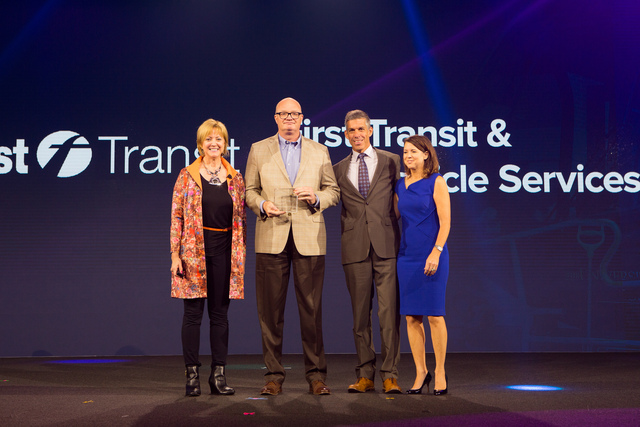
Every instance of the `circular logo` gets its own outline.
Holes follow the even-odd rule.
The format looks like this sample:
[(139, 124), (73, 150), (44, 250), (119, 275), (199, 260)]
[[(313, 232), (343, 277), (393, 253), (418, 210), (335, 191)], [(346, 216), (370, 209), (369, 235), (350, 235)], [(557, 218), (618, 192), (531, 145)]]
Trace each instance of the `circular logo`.
[[(37, 159), (42, 169), (55, 157), (57, 159), (64, 156), (64, 160), (60, 162), (53, 162), (61, 165), (57, 176), (61, 178), (71, 177), (79, 174), (85, 170), (91, 162), (92, 156), (92, 151), (88, 141), (77, 133), (70, 131), (57, 131), (44, 138), (39, 145), (37, 151)], [(59, 151), (61, 153), (56, 156)]]

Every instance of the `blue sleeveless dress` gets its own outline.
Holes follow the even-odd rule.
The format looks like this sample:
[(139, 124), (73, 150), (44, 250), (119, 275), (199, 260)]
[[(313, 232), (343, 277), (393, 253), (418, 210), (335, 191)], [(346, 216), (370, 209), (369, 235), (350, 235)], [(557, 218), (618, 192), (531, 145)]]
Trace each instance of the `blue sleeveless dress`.
[(398, 197), (398, 208), (401, 214), (402, 226), (401, 242), (397, 262), (397, 272), (399, 281), (400, 313), (404, 315), (414, 315), (445, 316), (445, 293), (449, 270), (449, 257), (446, 243), (440, 257), (438, 269), (432, 277), (424, 274), (425, 261), (434, 247), (439, 229), (439, 221), (433, 196), (435, 181), (440, 174), (434, 173), (429, 177), (413, 183), (406, 189), (404, 178), (398, 181), (396, 187), (396, 193)]

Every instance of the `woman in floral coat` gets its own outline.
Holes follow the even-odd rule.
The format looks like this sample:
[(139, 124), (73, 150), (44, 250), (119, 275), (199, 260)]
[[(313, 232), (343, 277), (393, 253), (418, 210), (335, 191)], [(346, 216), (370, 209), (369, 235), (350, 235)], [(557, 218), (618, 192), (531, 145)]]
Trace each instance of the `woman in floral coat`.
[(170, 239), (171, 247), (171, 269), (172, 275), (171, 296), (184, 300), (184, 313), (182, 327), (182, 343), (187, 377), (186, 396), (197, 396), (201, 394), (199, 375), (200, 362), (199, 357), (200, 327), (206, 301), (210, 325), (210, 340), (212, 356), (212, 371), (209, 380), (212, 394), (233, 394), (235, 390), (226, 384), (225, 368), (228, 349), (228, 320), (227, 313), (231, 299), (243, 299), (246, 246), (245, 184), (241, 175), (222, 157), (227, 153), (228, 135), (226, 128), (221, 122), (209, 119), (200, 126), (197, 132), (197, 146), (201, 156), (179, 174), (173, 192)]

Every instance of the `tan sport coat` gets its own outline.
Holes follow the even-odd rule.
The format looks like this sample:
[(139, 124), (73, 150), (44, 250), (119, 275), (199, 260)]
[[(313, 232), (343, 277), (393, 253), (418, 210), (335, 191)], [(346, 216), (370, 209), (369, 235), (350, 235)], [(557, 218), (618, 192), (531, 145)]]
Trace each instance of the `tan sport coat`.
[(395, 186), (400, 176), (400, 159), (398, 155), (374, 148), (378, 158), (377, 166), (372, 179), (370, 189), (366, 200), (347, 177), (351, 158), (351, 154), (334, 166), (334, 170), (341, 192), (342, 207), (341, 212), (341, 235), (342, 263), (347, 264), (363, 261), (367, 256), (371, 247), (380, 258), (396, 258), (399, 249), (400, 233), (394, 210), (394, 202)]
[(336, 182), (327, 147), (305, 137), (301, 138), (301, 158), (299, 170), (293, 187), (310, 186), (320, 201), (319, 209), (311, 208), (306, 202), (300, 201), (296, 212), (278, 217), (270, 218), (260, 212), (261, 202), (265, 200), (274, 201), (276, 188), (292, 188), (291, 184), (283, 162), (276, 133), (276, 135), (253, 144), (248, 157), (245, 175), (247, 205), (258, 217), (256, 222), (255, 253), (277, 254), (284, 250), (291, 229), (298, 253), (305, 256), (325, 255), (326, 251), (326, 230), (322, 211), (337, 204), (339, 200), (339, 189)]

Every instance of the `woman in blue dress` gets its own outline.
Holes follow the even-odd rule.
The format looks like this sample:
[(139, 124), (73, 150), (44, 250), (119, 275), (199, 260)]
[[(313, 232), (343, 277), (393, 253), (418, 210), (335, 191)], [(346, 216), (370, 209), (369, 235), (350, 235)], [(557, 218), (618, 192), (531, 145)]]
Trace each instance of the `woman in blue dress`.
[(402, 232), (401, 243), (397, 261), (400, 297), (400, 313), (406, 316), (408, 336), (412, 353), (416, 368), (416, 377), (412, 388), (406, 391), (410, 394), (420, 394), (425, 384), (428, 392), (432, 376), (426, 367), (424, 316), (428, 318), (436, 364), (434, 372), (435, 378), (434, 395), (446, 394), (448, 390), (448, 381), (445, 371), (445, 364), (447, 341), (447, 332), (445, 320), (445, 293), (449, 267), (449, 258), (446, 243), (449, 234), (451, 218), (449, 193), (444, 178), (438, 173), (439, 164), (435, 150), (427, 137), (415, 135), (405, 139), (403, 157), (406, 176), (397, 182), (396, 191), (396, 214), (402, 218)]

